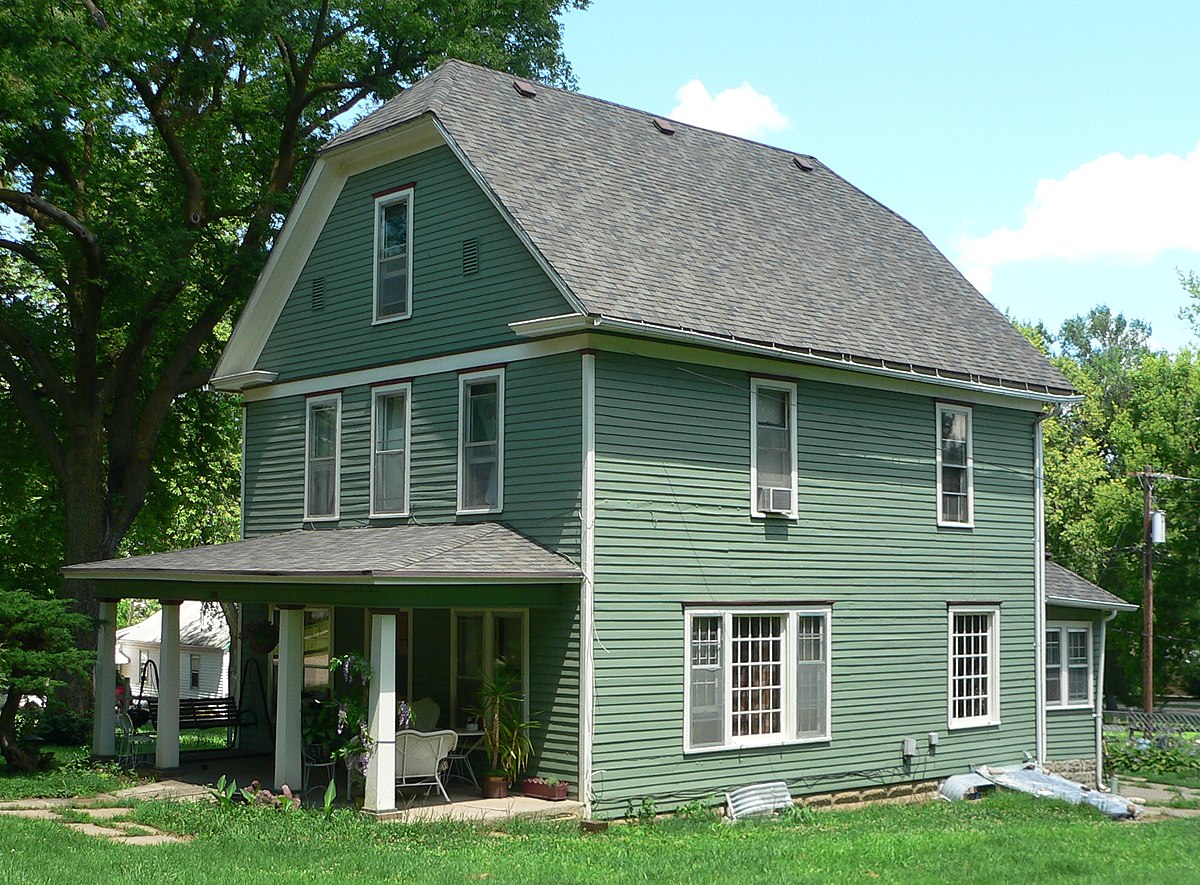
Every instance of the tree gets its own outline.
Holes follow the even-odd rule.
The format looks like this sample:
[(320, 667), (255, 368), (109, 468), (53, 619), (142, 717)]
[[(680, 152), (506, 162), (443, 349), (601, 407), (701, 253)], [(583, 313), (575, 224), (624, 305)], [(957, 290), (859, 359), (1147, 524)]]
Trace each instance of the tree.
[[(61, 498), (64, 559), (71, 563), (111, 557), (133, 525), (158, 475), (170, 474), (177, 443), (165, 430), (182, 397), (205, 383), (234, 316), (250, 290), (314, 152), (347, 115), (365, 104), (386, 99), (450, 55), (510, 70), (521, 76), (570, 83), (557, 16), (568, 7), (583, 8), (588, 0), (497, 0), (493, 2), (297, 0), (28, 0), (0, 6), (0, 208), (0, 397), (12, 402)], [(96, 614), (91, 585), (72, 581), (63, 589), (84, 613)]]

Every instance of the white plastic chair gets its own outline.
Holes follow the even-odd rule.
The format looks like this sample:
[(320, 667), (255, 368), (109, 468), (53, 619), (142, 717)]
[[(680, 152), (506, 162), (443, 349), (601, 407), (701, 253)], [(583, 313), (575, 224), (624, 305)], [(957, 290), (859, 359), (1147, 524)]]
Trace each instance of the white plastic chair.
[(437, 786), (447, 804), (450, 799), (443, 783), (441, 775), (447, 764), (447, 757), (457, 742), (458, 734), (450, 729), (427, 733), (406, 729), (396, 732), (396, 787)]
[(151, 757), (150, 747), (156, 740), (156, 735), (147, 733), (139, 733), (134, 726), (128, 712), (122, 711), (117, 714), (117, 723), (122, 733), (122, 742), (120, 751), (118, 755), (118, 763), (123, 764), (132, 769), (141, 761), (149, 762)]

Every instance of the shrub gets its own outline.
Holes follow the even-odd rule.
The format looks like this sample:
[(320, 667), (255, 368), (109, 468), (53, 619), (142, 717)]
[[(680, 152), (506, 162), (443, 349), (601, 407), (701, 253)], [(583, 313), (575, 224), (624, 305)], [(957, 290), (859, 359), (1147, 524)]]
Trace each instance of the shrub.
[(51, 702), (47, 709), (38, 719), (37, 733), (49, 744), (71, 746), (90, 744), (92, 737), (92, 717), (77, 713), (56, 702)]
[(1182, 771), (1200, 771), (1200, 746), (1163, 739), (1157, 741), (1139, 737), (1123, 738), (1116, 739), (1110, 738), (1105, 741), (1106, 766), (1110, 772), (1134, 772), (1152, 774)]

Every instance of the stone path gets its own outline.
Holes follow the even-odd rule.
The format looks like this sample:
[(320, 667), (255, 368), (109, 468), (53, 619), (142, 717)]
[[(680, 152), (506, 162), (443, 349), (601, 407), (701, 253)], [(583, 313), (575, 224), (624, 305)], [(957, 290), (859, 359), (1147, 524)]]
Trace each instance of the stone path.
[(1190, 788), (1157, 784), (1141, 778), (1120, 777), (1117, 792), (1135, 802), (1139, 809), (1138, 819), (1147, 821), (1166, 818), (1183, 818), (1200, 817), (1200, 808), (1181, 808), (1171, 807), (1169, 803), (1180, 799), (1200, 802), (1200, 790)]
[(0, 802), (0, 817), (18, 817), (27, 819), (58, 821), (68, 828), (82, 834), (105, 839), (124, 845), (153, 845), (188, 842), (191, 838), (164, 832), (144, 824), (119, 819), (132, 814), (132, 807), (110, 804), (119, 800), (117, 794), (103, 794), (87, 799), (36, 799)]

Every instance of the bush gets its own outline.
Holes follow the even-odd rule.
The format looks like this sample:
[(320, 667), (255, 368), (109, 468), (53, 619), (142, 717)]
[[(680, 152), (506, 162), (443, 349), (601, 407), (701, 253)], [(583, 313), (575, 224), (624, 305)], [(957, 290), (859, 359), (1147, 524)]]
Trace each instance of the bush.
[(1105, 740), (1106, 765), (1110, 772), (1155, 774), (1184, 771), (1200, 771), (1200, 745), (1162, 739), (1156, 741), (1141, 737), (1125, 738)]
[(59, 704), (52, 702), (39, 718), (37, 732), (47, 743), (65, 746), (90, 744), (92, 737), (92, 717), (77, 713)]

